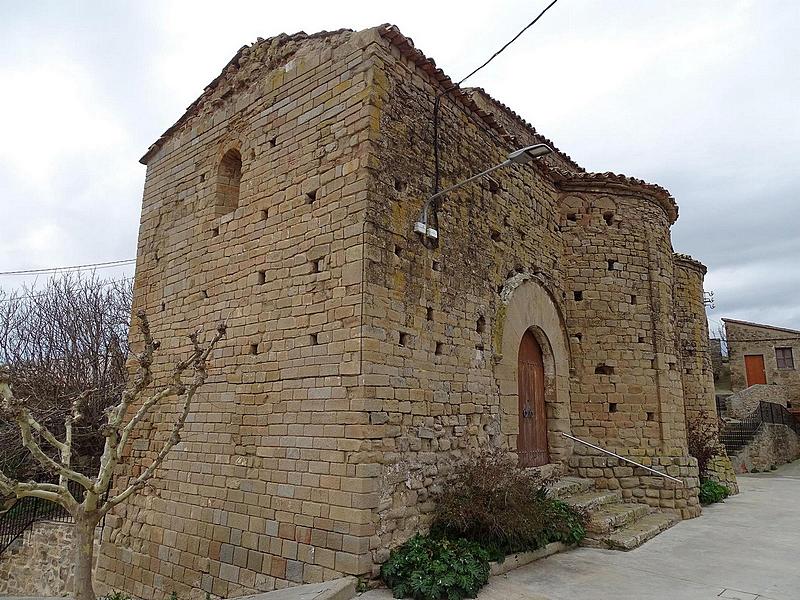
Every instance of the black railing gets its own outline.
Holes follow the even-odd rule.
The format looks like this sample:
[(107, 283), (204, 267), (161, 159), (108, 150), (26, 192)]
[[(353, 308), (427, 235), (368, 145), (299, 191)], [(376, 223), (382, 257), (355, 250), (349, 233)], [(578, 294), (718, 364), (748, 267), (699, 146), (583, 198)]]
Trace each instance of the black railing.
[(724, 445), (729, 456), (734, 456), (754, 439), (763, 424), (775, 424), (787, 426), (800, 436), (800, 421), (782, 405), (762, 401), (750, 415), (736, 422), (726, 423), (720, 432), (720, 442)]
[[(16, 500), (6, 511), (0, 513), (0, 555), (25, 533), (35, 523), (41, 521), (73, 522), (71, 515), (60, 505), (44, 499), (33, 497), (24, 497)], [(84, 487), (70, 480), (67, 487), (78, 502), (83, 500), (85, 493)]]

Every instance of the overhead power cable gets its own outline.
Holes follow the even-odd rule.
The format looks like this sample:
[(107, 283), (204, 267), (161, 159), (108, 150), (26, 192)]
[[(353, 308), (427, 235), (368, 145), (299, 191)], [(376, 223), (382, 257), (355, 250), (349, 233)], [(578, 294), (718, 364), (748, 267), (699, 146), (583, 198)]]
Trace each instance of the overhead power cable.
[[(24, 300), (31, 300), (47, 296), (46, 290), (45, 292), (16, 295), (12, 293), (6, 297), (0, 298), (0, 304), (23, 301)], [(134, 280), (134, 277), (124, 277), (119, 279), (114, 279), (100, 282), (100, 287), (106, 287), (111, 285), (127, 283)]]
[(136, 262), (135, 258), (131, 259), (127, 259), (87, 264), (79, 265), (19, 270), (11, 271), (0, 271), (0, 275), (9, 276), (34, 275), (48, 273), (67, 272), (107, 268), (132, 264)]
[(510, 40), (497, 51), (486, 61), (462, 79), (456, 84), (456, 88), (465, 82), (468, 79), (478, 72), (490, 63), (513, 43), (526, 31), (536, 23), (558, 0), (553, 0), (550, 4), (543, 9), (539, 14)]
[(510, 40), (483, 63), (455, 84), (437, 95), (434, 102), (433, 120), (434, 138), (434, 162), (435, 169), (433, 187), (433, 195), (439, 191), (440, 179), (439, 134), (439, 111), (441, 98), (457, 88), (467, 80), (489, 64), (519, 38), (524, 33), (541, 19), (544, 14), (553, 6), (557, 3), (558, 0), (552, 0), (536, 17), (523, 28)]

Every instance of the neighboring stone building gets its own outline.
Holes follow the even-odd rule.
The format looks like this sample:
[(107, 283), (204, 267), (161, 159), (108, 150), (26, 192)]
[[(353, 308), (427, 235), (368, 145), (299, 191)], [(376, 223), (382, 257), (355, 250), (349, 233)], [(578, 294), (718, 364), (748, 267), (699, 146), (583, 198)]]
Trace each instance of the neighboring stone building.
[[(670, 232), (678, 208), (666, 189), (621, 175), (588, 173), (562, 152), (497, 172), (493, 178), (446, 196), (437, 215), (438, 243), (423, 242), (411, 231), (434, 180), (432, 116), (435, 98), (451, 88), (453, 82), (392, 25), (356, 32), (283, 35), (243, 47), (184, 115), (153, 145), (142, 160), (147, 165), (135, 288), (135, 309), (145, 309), (164, 344), (157, 368), (164, 377), (172, 357), (186, 348), (185, 333), (224, 320), (230, 325), (180, 444), (166, 460), (149, 490), (109, 517), (97, 571), (100, 581), (143, 598), (160, 598), (174, 588), (180, 596), (233, 595), (348, 574), (369, 575), (391, 548), (425, 525), (435, 490), (469, 452), (495, 446), (518, 450), (523, 465), (558, 463), (605, 486), (687, 517), (699, 515), (697, 465), (687, 452), (686, 419), (702, 409), (713, 409), (713, 386), (702, 292), (704, 266), (672, 251)], [(501, 161), (511, 149), (547, 141), (512, 111), (480, 90), (453, 90), (442, 99), (438, 125), (442, 188)], [(664, 469), (686, 482), (682, 488), (617, 467), (561, 435), (562, 431)], [(134, 446), (137, 461), (153, 455), (165, 437), (176, 406), (168, 405)]]
[(768, 385), (759, 392), (759, 399), (766, 400), (766, 396), (772, 396), (771, 400), (792, 408), (800, 407), (800, 372), (797, 367), (797, 361), (800, 356), (800, 331), (767, 325), (731, 319), (724, 319), (728, 348), (731, 377), (731, 389), (735, 393), (754, 385)]

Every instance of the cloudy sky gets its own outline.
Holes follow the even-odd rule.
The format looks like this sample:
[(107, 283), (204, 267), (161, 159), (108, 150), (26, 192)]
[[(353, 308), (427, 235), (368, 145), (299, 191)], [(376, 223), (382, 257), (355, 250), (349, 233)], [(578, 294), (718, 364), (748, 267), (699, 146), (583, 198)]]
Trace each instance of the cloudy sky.
[[(664, 185), (676, 196), (682, 214), (673, 232), (675, 249), (695, 256), (709, 266), (706, 288), (715, 292), (716, 308), (708, 316), (753, 320), (800, 329), (800, 200), (800, 67), (800, 2), (793, 0), (560, 0), (534, 28), (467, 84), (483, 87), (516, 110), (588, 170), (620, 172)], [(115, 1), (0, 1), (0, 224), (0, 272), (134, 258), (144, 169), (137, 161), (153, 140), (179, 117), (242, 44), (283, 32), (366, 27), (393, 22), (455, 80), (465, 75), (502, 45), (546, 5), (548, 0), (355, 2)], [(15, 287), (32, 278), (0, 276), (0, 287)], [(132, 267), (102, 271), (105, 276), (129, 277)]]

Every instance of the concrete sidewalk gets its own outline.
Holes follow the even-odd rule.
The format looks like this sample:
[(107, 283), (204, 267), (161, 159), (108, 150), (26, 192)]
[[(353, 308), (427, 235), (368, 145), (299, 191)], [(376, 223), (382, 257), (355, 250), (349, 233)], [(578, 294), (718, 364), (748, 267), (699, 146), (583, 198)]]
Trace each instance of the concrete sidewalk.
[[(800, 460), (767, 474), (743, 475), (738, 479), (742, 493), (721, 504), (705, 508), (701, 517), (679, 523), (636, 550), (624, 552), (583, 548), (550, 557), (491, 580), (478, 596), (479, 600), (667, 600), (797, 600), (800, 596), (800, 570), (797, 557), (800, 544)], [(388, 600), (392, 596), (388, 590), (376, 590), (360, 596), (360, 600)]]

